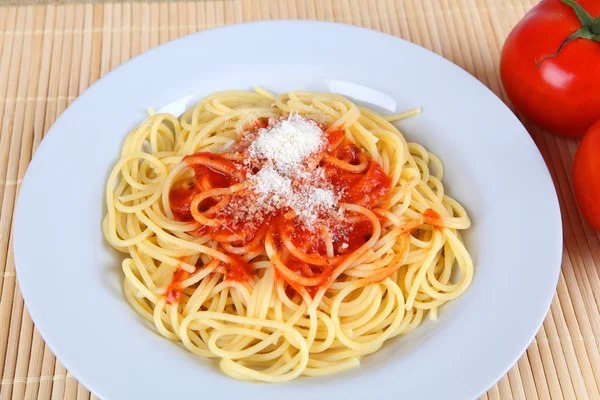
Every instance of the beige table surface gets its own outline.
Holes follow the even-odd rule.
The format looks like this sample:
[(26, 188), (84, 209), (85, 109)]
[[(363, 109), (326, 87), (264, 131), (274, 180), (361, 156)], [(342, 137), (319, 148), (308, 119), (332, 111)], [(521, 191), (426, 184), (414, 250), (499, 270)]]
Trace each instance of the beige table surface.
[[(123, 62), (143, 51), (180, 36), (216, 26), (262, 19), (312, 19), (333, 21), (362, 26), (396, 35), (430, 49), (454, 62), (475, 76), (499, 96), (506, 100), (498, 75), (498, 62), (502, 44), (509, 31), (537, 1), (533, 0), (300, 0), (274, 1), (214, 0), (191, 2), (78, 3), (70, 0), (48, 5), (37, 5), (31, 0), (16, 6), (0, 7), (0, 374), (0, 399), (86, 399), (95, 397), (66, 370), (45, 344), (28, 315), (16, 280), (11, 241), (12, 214), (21, 181), (32, 155), (50, 126), (72, 101), (95, 81)], [(600, 399), (600, 311), (600, 244), (598, 234), (582, 221), (572, 194), (572, 163), (577, 141), (556, 137), (541, 131), (524, 121), (543, 155), (550, 170), (559, 195), (564, 225), (564, 254), (557, 294), (543, 326), (527, 351), (514, 367), (482, 398), (497, 399)]]

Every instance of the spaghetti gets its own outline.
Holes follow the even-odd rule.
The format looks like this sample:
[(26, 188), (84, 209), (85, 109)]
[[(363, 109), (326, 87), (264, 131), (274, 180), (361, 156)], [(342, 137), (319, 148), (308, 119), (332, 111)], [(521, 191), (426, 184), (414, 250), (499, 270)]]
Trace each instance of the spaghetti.
[(386, 340), (417, 328), (426, 315), (435, 320), (440, 306), (464, 293), (473, 278), (473, 264), (458, 232), (471, 226), (464, 208), (444, 193), (442, 163), (420, 145), (406, 142), (392, 122), (414, 113), (384, 117), (337, 95), (295, 91), (278, 96), (259, 88), (255, 92), (231, 91), (210, 95), (178, 119), (170, 114), (153, 114), (127, 137), (119, 159), (107, 181), (106, 199), (108, 212), (102, 224), (106, 240), (116, 249), (128, 255), (123, 262), (125, 296), (135, 311), (152, 323), (163, 337), (182, 343), (189, 351), (204, 357), (219, 359), (221, 371), (237, 379), (277, 382), (289, 381), (301, 375), (314, 376), (331, 374), (357, 366), (361, 357), (378, 350)]

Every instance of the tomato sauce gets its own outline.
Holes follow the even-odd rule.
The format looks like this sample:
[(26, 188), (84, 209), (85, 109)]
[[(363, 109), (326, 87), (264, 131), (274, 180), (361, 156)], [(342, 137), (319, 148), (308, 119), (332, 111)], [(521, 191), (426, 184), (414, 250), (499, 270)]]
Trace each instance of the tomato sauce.
[(172, 188), (169, 194), (169, 201), (171, 209), (176, 219), (180, 221), (189, 221), (193, 220), (191, 212), (191, 203), (194, 196), (198, 192), (195, 188), (193, 183), (181, 186), (176, 188)]
[[(313, 297), (321, 287), (330, 286), (334, 268), (347, 256), (366, 243), (373, 234), (371, 222), (360, 214), (350, 213), (335, 222), (332, 235), (334, 257), (328, 257), (325, 241), (320, 232), (306, 229), (289, 215), (289, 210), (280, 210), (255, 220), (240, 222), (235, 213), (235, 201), (252, 201), (250, 192), (243, 191), (230, 196), (228, 200), (234, 212), (215, 211), (214, 217), (221, 223), (216, 226), (199, 226), (194, 234), (198, 236), (209, 234), (213, 240), (235, 246), (252, 246), (264, 252), (264, 241), (267, 230), (271, 229), (275, 248), (286, 267), (300, 277), (310, 278), (321, 277), (320, 285), (303, 287)], [(343, 129), (324, 130), (325, 146), (314, 156), (316, 164), (324, 170), (326, 178), (339, 196), (339, 202), (356, 204), (370, 209), (375, 207), (391, 190), (391, 179), (383, 170), (380, 164), (366, 156), (360, 148), (346, 139)], [(176, 220), (183, 221), (194, 221), (190, 208), (194, 196), (207, 190), (227, 187), (244, 181), (249, 168), (239, 156), (250, 143), (244, 135), (233, 147), (236, 157), (205, 152), (197, 153), (183, 158), (194, 170), (194, 179), (170, 190), (169, 197), (170, 206)], [(254, 275), (253, 267), (238, 255), (228, 253), (219, 245), (219, 251), (226, 253), (232, 261), (225, 266), (227, 280), (245, 281)], [(310, 258), (321, 260), (319, 266), (295, 258), (283, 245), (281, 238), (284, 232), (289, 235), (293, 244)], [(167, 302), (176, 302), (182, 293), (177, 287), (177, 282), (181, 281), (180, 276), (175, 276), (167, 292)], [(210, 209), (216, 204), (216, 200), (208, 199), (199, 204), (199, 211), (210, 213)], [(344, 163), (355, 166), (365, 164), (364, 170), (358, 172), (342, 168)], [(290, 296), (299, 287), (297, 283), (288, 282), (287, 291)], [(340, 166), (327, 162), (326, 157), (334, 157), (343, 162)], [(265, 128), (266, 122), (258, 122), (252, 129)], [(284, 279), (277, 273), (278, 278)]]
[(433, 225), (434, 229), (441, 230), (443, 225), (442, 223), (441, 216), (431, 208), (427, 208), (423, 213), (423, 220), (425, 223)]
[[(391, 185), (391, 179), (383, 170), (379, 163), (371, 159), (367, 161), (368, 165), (365, 173), (356, 173), (345, 170), (332, 164), (323, 164), (326, 174), (332, 184), (342, 192), (340, 201), (349, 203), (356, 204), (370, 208), (376, 204), (389, 192)], [(346, 140), (331, 154), (344, 162), (352, 165), (356, 165), (360, 164), (360, 159), (366, 157), (357, 145)]]
[[(193, 169), (195, 177), (201, 177), (178, 187), (172, 188), (169, 194), (169, 200), (172, 212), (177, 220), (182, 221), (189, 221), (193, 220), (191, 212), (191, 203), (195, 195), (202, 192), (202, 187), (206, 190), (212, 188), (226, 188), (240, 181), (236, 176), (241, 176), (240, 168), (231, 161), (226, 159), (221, 155), (205, 152), (190, 155), (184, 158), (183, 162), (194, 162), (200, 160), (208, 160), (214, 167), (208, 167), (204, 165), (195, 165)], [(204, 200), (199, 206), (199, 211), (204, 211), (217, 204), (214, 199), (210, 198)], [(230, 170), (231, 174), (224, 172)]]
[(180, 298), (182, 293), (181, 282), (188, 278), (191, 274), (187, 271), (180, 268), (178, 268), (173, 274), (172, 282), (167, 288), (165, 295), (166, 303), (171, 304), (178, 302)]
[(245, 281), (254, 275), (254, 271), (251, 265), (244, 260), (238, 255), (233, 254), (229, 254), (229, 256), (232, 260), (232, 262), (226, 266), (227, 273), (226, 274), (226, 278), (230, 280), (241, 282)]

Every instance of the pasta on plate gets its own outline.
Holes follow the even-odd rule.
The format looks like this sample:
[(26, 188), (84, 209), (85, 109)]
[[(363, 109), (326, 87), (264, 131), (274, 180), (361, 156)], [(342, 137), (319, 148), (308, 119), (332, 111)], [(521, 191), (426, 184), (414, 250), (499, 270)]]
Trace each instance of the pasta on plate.
[(427, 315), (436, 320), (440, 306), (467, 291), (473, 276), (473, 264), (459, 233), (471, 225), (463, 206), (444, 193), (442, 162), (421, 145), (407, 142), (392, 122), (415, 115), (419, 110), (384, 117), (335, 94), (296, 91), (276, 96), (259, 87), (254, 91), (227, 91), (208, 96), (179, 118), (168, 114), (153, 114), (128, 136), (106, 186), (107, 214), (102, 225), (107, 242), (127, 256), (123, 261), (125, 298), (137, 313), (154, 324), (160, 334), (200, 356), (218, 359), (222, 372), (237, 379), (282, 382), (305, 376), (327, 375), (358, 366), (361, 357), (377, 351), (387, 339), (415, 330)]

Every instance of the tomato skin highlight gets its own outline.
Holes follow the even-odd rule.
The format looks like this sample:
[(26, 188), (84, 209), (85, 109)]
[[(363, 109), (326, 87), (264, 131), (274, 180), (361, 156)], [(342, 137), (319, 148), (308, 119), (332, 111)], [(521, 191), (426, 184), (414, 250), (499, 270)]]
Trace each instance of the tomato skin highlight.
[(581, 141), (576, 154), (573, 170), (573, 181), (575, 196), (580, 209), (584, 217), (588, 222), (596, 231), (600, 231), (600, 119), (588, 131)]
[[(556, 52), (565, 39), (583, 26), (573, 9), (559, 0), (543, 0), (520, 21), (509, 35), (502, 50), (500, 69), (501, 78), (507, 95), (518, 111), (535, 124), (553, 133), (570, 137), (581, 137), (596, 120), (600, 118), (600, 43), (589, 39), (577, 38), (566, 44), (556, 56), (540, 60)], [(600, 0), (575, 0), (593, 17), (598, 17), (600, 13)]]

